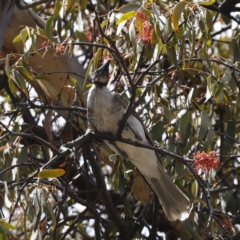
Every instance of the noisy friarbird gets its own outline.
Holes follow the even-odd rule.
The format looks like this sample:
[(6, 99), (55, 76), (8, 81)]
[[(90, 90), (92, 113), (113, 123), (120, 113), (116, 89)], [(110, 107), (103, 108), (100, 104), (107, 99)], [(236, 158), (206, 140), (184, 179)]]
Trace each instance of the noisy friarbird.
[[(179, 219), (182, 221), (188, 218), (191, 208), (191, 204), (188, 198), (173, 182), (171, 178), (167, 175), (159, 161), (156, 152), (153, 150), (138, 147), (117, 141), (114, 142), (106, 141), (107, 145), (116, 153), (126, 159), (130, 160), (138, 169), (148, 182), (161, 203), (167, 218), (172, 221)], [(116, 135), (119, 125), (127, 106), (127, 101), (120, 95), (109, 90), (107, 86), (109, 79), (109, 60), (104, 65), (95, 72), (92, 86), (89, 91), (87, 101), (88, 119), (90, 127), (92, 131), (115, 135)], [(131, 114), (127, 120), (124, 128), (122, 132), (122, 138), (129, 139), (144, 144), (149, 145), (151, 144), (147, 136), (139, 117), (135, 114)]]

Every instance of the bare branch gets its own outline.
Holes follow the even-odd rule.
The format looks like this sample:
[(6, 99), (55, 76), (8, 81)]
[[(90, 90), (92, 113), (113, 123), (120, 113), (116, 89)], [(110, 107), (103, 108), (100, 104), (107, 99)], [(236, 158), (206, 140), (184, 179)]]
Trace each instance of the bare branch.
[(30, 4), (26, 4), (26, 3), (23, 5), (21, 5), (21, 0), (14, 0), (16, 1), (16, 5), (19, 9), (23, 10), (35, 7), (41, 4), (50, 2), (53, 0), (41, 0), (34, 2)]

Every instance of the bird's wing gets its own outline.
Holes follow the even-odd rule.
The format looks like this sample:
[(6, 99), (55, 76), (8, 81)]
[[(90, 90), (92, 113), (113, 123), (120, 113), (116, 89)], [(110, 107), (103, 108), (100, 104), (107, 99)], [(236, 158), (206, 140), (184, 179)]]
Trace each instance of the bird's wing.
[(97, 130), (94, 124), (92, 111), (89, 107), (88, 109), (87, 114), (88, 123), (91, 130), (96, 131), (97, 131)]
[[(167, 174), (164, 170), (161, 160), (160, 156), (155, 152), (151, 150), (139, 148), (138, 152), (130, 159), (144, 177), (146, 179), (154, 193), (156, 194), (160, 201), (162, 205), (168, 219), (172, 221), (178, 219), (182, 221), (186, 219), (189, 215), (191, 210), (191, 203), (187, 196), (174, 184), (172, 180)], [(154, 145), (154, 143), (149, 133), (136, 112), (133, 112), (132, 115), (138, 120), (136, 125), (141, 126), (142, 124), (142, 134), (145, 133), (146, 137), (149, 142), (149, 144)], [(125, 109), (128, 104), (126, 100), (120, 95), (118, 95), (118, 103), (121, 104)], [(132, 149), (132, 151), (128, 149), (126, 152), (127, 154), (130, 152), (137, 152)], [(128, 118), (128, 123), (133, 123), (137, 121), (131, 121)], [(125, 145), (120, 148), (126, 150), (127, 148)], [(137, 129), (131, 126), (132, 129)], [(146, 164), (146, 162), (149, 157), (149, 159)], [(125, 129), (123, 133), (126, 131)]]
[[(150, 144), (150, 145), (154, 146), (155, 145), (153, 140), (149, 132), (145, 126), (142, 122), (142, 120), (139, 115), (135, 112), (135, 109), (132, 113), (132, 114), (141, 124), (144, 130), (145, 135)], [(119, 104), (120, 104), (125, 108), (127, 108), (128, 104), (127, 100), (121, 95), (116, 93), (115, 94), (115, 95), (118, 99)], [(156, 152), (156, 155), (161, 166), (163, 166), (162, 163), (161, 158), (159, 154), (159, 153)], [(136, 137), (136, 133), (132, 130), (135, 128), (130, 126), (129, 126), (132, 131), (134, 132), (134, 133)]]

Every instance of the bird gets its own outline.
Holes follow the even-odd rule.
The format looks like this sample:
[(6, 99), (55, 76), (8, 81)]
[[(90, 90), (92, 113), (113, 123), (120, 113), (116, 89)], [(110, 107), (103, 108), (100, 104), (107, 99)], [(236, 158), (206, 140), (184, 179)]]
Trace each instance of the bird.
[[(126, 159), (131, 161), (144, 177), (151, 187), (153, 191), (157, 196), (162, 206), (168, 220), (173, 221), (178, 220), (183, 221), (188, 218), (191, 210), (191, 203), (188, 197), (173, 183), (172, 179), (168, 176), (158, 158), (157, 154), (154, 150), (138, 147), (118, 141), (109, 141), (105, 140), (106, 144), (117, 154)], [(119, 94), (111, 91), (108, 87), (109, 77), (109, 70), (110, 60), (109, 60), (95, 71), (91, 87), (88, 93), (87, 100), (87, 116), (90, 129), (94, 132), (116, 135), (120, 123), (127, 106), (127, 100)], [(152, 141), (150, 141), (149, 136), (144, 129), (144, 126), (136, 113), (129, 116), (123, 129), (122, 134), (122, 138), (126, 139), (130, 139), (146, 145), (152, 145)]]

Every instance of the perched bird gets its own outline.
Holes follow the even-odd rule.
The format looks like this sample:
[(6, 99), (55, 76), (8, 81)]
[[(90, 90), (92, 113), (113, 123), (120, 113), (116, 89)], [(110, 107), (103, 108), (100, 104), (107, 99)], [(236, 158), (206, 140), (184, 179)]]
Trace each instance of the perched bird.
[[(156, 155), (155, 151), (145, 148), (138, 147), (117, 141), (113, 142), (106, 141), (107, 145), (116, 153), (126, 159), (130, 160), (138, 169), (148, 182), (161, 203), (167, 218), (172, 221), (178, 219), (182, 221), (188, 218), (191, 208), (191, 204), (189, 200), (177, 186), (173, 183), (171, 178), (166, 174)], [(110, 91), (107, 86), (108, 82), (109, 66), (110, 61), (107, 61), (102, 67), (96, 70), (92, 86), (88, 94), (87, 103), (88, 120), (90, 127), (93, 131), (98, 132), (115, 135), (118, 129), (121, 120), (127, 105), (127, 101), (120, 95)], [(126, 139), (130, 139), (147, 145), (151, 144), (142, 124), (137, 114), (131, 114), (128, 119), (122, 133), (122, 137)]]

